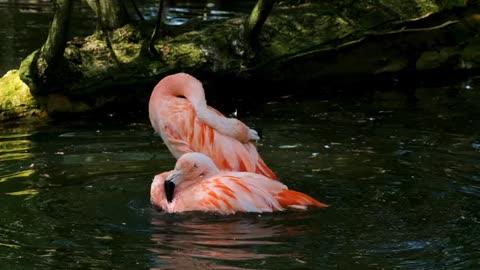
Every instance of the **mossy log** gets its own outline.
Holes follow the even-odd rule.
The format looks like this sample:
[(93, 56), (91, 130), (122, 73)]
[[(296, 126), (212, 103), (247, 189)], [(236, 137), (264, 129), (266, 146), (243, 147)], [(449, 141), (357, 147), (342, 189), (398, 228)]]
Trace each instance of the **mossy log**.
[(49, 32), (47, 39), (41, 48), (33, 53), (30, 57), (29, 64), (20, 74), (21, 78), (29, 85), (31, 90), (34, 91), (37, 89), (44, 89), (49, 87), (50, 78), (55, 78), (56, 71), (60, 69), (63, 58), (65, 45), (67, 41), (67, 36), (72, 6), (72, 0), (57, 0), (53, 2), (54, 10), (54, 14), (52, 22), (50, 25)]
[[(191, 23), (175, 30), (164, 29), (154, 47), (161, 54), (155, 58), (141, 53), (142, 46), (149, 40), (152, 26), (141, 22), (127, 25), (111, 32), (111, 39), (114, 52), (119, 61), (114, 61), (103, 37), (95, 34), (84, 39), (69, 42), (64, 52), (65, 64), (55, 74), (56, 86), (38, 92), (40, 108), (48, 112), (63, 111), (82, 111), (96, 109), (110, 103), (132, 102), (132, 96), (147, 100), (153, 85), (165, 75), (180, 71), (189, 72), (198, 76), (214, 74), (223, 77), (259, 78), (274, 82), (290, 80), (303, 81), (352, 75), (364, 75), (445, 70), (451, 72), (476, 69), (480, 66), (480, 9), (475, 1), (412, 0), (408, 1), (337, 1), (321, 3), (309, 3), (296, 6), (276, 5), (266, 21), (260, 33), (254, 59), (246, 58), (236, 53), (234, 45), (245, 18), (236, 18), (210, 23)], [(70, 105), (50, 108), (47, 101), (51, 95), (59, 96)], [(22, 64), (20, 72), (26, 70), (30, 64), (28, 57)]]

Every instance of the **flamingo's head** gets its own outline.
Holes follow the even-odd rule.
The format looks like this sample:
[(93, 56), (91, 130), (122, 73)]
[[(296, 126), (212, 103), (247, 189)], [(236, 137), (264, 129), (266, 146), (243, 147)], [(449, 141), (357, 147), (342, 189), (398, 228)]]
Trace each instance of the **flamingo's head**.
[(215, 174), (219, 171), (213, 161), (207, 156), (201, 153), (191, 152), (192, 153), (187, 153), (181, 156), (178, 160), (173, 171), (170, 172), (165, 181), (164, 185), (166, 197), (168, 202), (172, 202), (175, 192), (174, 194), (175, 189), (183, 189), (200, 180), (206, 179)]

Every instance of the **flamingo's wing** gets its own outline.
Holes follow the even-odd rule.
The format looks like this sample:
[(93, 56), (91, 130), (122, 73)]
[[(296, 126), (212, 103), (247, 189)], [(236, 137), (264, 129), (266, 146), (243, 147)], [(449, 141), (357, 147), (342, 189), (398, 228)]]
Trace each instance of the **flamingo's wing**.
[(277, 176), (266, 164), (257, 151), (256, 145), (252, 142), (249, 143), (244, 145), (250, 157), (254, 157), (251, 159), (256, 160), (255, 164), (255, 168), (252, 172), (263, 175), (271, 179), (278, 180)]
[(164, 129), (164, 134), (162, 134), (162, 138), (164, 138), (164, 141), (167, 147), (170, 151), (177, 159), (182, 155), (186, 153), (193, 152), (195, 152), (194, 151), (189, 143), (183, 140), (182, 136), (179, 135), (171, 126), (167, 125), (165, 125), (163, 131)]
[[(260, 156), (257, 150), (256, 144), (252, 142), (243, 143), (234, 138), (221, 133), (201, 121), (197, 119), (196, 125), (200, 125), (194, 129), (201, 131), (198, 135), (192, 142), (192, 148), (197, 151), (202, 152), (211, 157), (220, 169), (232, 171), (240, 171), (253, 172), (264, 175), (272, 179), (278, 179), (274, 172), (268, 167)], [(223, 116), (224, 115), (219, 112), (210, 106), (209, 109), (217, 113), (218, 115)]]
[[(200, 152), (210, 157), (220, 169), (231, 171), (240, 171), (255, 172), (266, 176), (273, 179), (277, 179), (277, 176), (268, 167), (257, 152), (256, 145), (252, 142), (246, 143), (242, 143), (236, 139), (222, 133), (205, 123), (197, 117), (194, 108), (186, 99), (176, 98), (168, 101), (163, 107), (155, 108), (156, 112), (151, 114), (152, 124), (162, 137), (164, 142), (171, 152), (177, 159), (182, 155), (189, 152)], [(208, 107), (211, 111), (220, 116), (224, 117), (223, 114), (211, 107)]]
[(281, 183), (257, 174), (248, 173), (230, 172), (232, 173), (218, 175), (203, 181), (197, 188), (195, 192), (200, 207), (205, 210), (229, 214), (237, 212), (271, 212), (277, 210), (284, 210), (273, 195), (276, 190), (280, 190), (286, 187)]
[(208, 211), (214, 211), (226, 214), (238, 212), (269, 212), (292, 208), (305, 209), (310, 206), (319, 207), (326, 207), (328, 206), (303, 193), (288, 189), (285, 185), (278, 181), (275, 181), (258, 174), (241, 172), (225, 172), (202, 182), (197, 193), (199, 197), (199, 203), (201, 207)]

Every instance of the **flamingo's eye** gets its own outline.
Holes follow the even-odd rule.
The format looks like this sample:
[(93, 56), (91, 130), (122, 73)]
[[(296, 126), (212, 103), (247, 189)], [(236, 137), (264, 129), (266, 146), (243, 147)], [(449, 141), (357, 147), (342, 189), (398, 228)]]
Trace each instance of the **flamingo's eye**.
[(193, 167), (195, 168), (199, 167), (195, 164), (193, 164)]

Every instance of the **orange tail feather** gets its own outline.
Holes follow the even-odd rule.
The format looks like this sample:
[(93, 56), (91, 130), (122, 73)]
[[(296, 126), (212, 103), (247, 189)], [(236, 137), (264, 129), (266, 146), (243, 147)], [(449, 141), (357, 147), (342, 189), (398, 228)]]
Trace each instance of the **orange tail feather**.
[(277, 195), (277, 199), (280, 205), (285, 208), (287, 207), (304, 206), (329, 207), (327, 206), (329, 205), (324, 204), (305, 194), (292, 190), (284, 190)]

